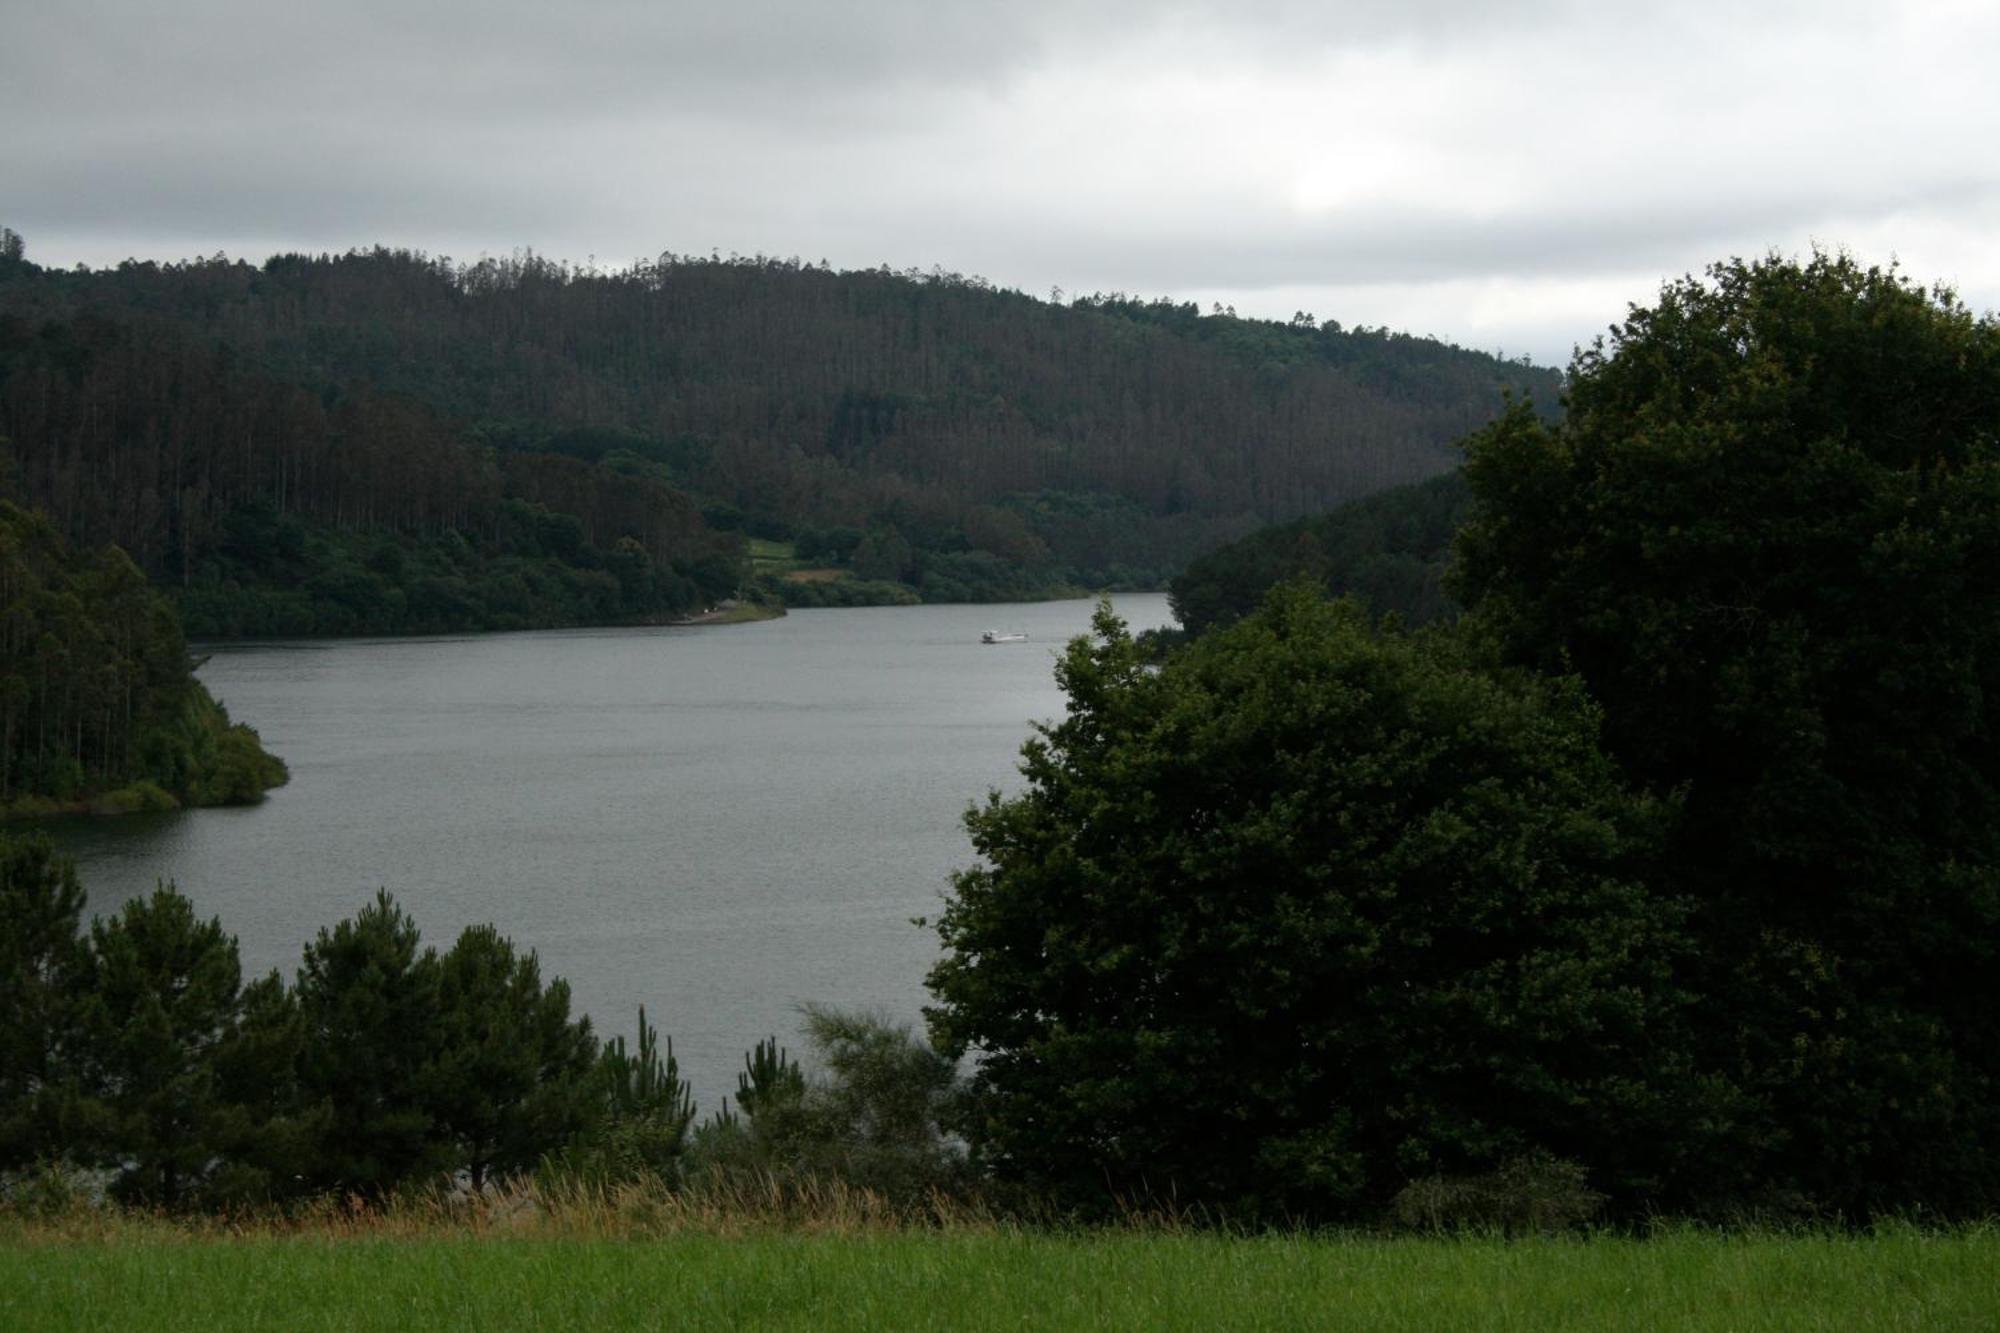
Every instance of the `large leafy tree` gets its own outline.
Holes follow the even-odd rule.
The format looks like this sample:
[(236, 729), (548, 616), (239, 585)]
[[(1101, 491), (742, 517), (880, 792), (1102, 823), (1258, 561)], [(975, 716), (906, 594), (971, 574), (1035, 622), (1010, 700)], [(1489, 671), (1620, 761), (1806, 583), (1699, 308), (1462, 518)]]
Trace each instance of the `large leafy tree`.
[(1482, 1169), (1539, 1149), (1582, 1161), (1620, 1199), (1649, 1198), (1700, 1160), (1722, 1108), (1683, 1057), (1673, 967), (1684, 947), (1678, 903), (1650, 894), (1641, 878), (1672, 805), (1629, 795), (1596, 746), (1597, 715), (1574, 683), (1484, 674), (1461, 637), (1437, 630), (1411, 639), (1378, 632), (1358, 608), (1288, 584), (1249, 618), (1201, 637), (1155, 672), (1108, 609), (1057, 667), (1069, 712), (1024, 747), (1025, 790), (970, 812), (967, 827), (985, 863), (958, 875), (939, 925), (945, 955), (931, 974), (933, 1035), (950, 1053), (977, 1053), (963, 1133), (992, 1170), (1069, 1201), (1146, 1196), (1275, 1215), (1334, 1217), (1368, 1211), (1418, 1175)]
[(2000, 325), (1890, 272), (1820, 253), (1807, 261), (1732, 262), (1669, 286), (1573, 365), (1565, 421), (1552, 425), (1516, 409), (1471, 440), (1466, 471), (1476, 508), (1457, 545), (1460, 591), (1516, 663), (1578, 672), (1605, 710), (1605, 741), (1627, 773), (1652, 789), (1685, 793), (1685, 817), (1666, 862), (1674, 889), (1696, 903), (1709, 1065), (1730, 1074), (1762, 1107), (1762, 1123), (1738, 1148), (1770, 1187), (1851, 1211), (1912, 1204), (1980, 1210), (2000, 1197), (2000, 827), (2000, 754), (1991, 706), (2000, 686)]

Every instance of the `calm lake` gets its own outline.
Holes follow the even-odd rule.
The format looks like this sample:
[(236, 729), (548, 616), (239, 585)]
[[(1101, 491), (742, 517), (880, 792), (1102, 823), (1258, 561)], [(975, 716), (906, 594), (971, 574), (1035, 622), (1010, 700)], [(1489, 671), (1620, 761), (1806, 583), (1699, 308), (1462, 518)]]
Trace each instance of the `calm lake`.
[[(239, 938), (247, 974), (295, 971), (303, 943), (388, 888), (441, 949), (466, 925), (490, 921), (570, 985), (602, 1036), (631, 1031), (640, 1004), (674, 1047), (705, 1114), (733, 1089), (744, 1050), (769, 1033), (796, 1049), (797, 1005), (812, 1000), (918, 1020), (935, 939), (910, 919), (936, 912), (951, 871), (973, 860), (959, 816), (991, 788), (1017, 788), (1016, 758), (1031, 722), (1061, 715), (1051, 664), (1064, 641), (1088, 628), (1090, 601), (794, 612), (781, 620), (730, 626), (560, 631), (447, 638), (295, 641), (210, 646), (201, 678), (289, 764), (293, 781), (256, 807), (53, 823), (77, 861), (96, 914), (168, 878)], [(1115, 607), (1135, 630), (1171, 622), (1164, 594), (1119, 596)], [(982, 628), (1026, 632), (1027, 642), (981, 645)]]

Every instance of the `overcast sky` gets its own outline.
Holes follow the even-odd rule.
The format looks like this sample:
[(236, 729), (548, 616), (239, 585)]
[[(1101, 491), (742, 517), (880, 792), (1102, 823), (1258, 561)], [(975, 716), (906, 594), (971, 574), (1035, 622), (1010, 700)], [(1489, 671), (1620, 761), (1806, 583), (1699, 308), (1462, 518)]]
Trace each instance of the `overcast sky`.
[(1951, 284), (1978, 311), (2000, 307), (2000, 7), (1988, 0), (1780, 4), (1329, 0), (956, 4), (948, 0), (570, 0), (0, 0), (0, 220), (25, 235), (31, 259), (54, 265), (395, 244), (466, 259), (518, 249), (613, 267), (663, 251), (767, 253), (847, 266), (940, 266), (1036, 293), (1112, 290), (1391, 327), (1557, 364), (1663, 281), (1724, 257), (1825, 246)]

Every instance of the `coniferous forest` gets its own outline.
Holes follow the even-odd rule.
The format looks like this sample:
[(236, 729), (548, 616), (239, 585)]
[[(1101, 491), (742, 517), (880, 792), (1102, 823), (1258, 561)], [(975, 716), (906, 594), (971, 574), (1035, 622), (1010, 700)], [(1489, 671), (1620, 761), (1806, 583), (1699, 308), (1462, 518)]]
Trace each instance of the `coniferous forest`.
[[(738, 594), (776, 601), (1013, 600), (1092, 587), (1159, 587), (1197, 553), (1258, 528), (1450, 468), (1453, 440), (1492, 417), (1509, 390), (1554, 409), (1556, 373), (1423, 339), (1299, 316), (1285, 324), (1114, 294), (1054, 303), (944, 271), (838, 271), (793, 260), (671, 256), (605, 272), (522, 255), (464, 263), (398, 251), (124, 265), (99, 272), (42, 269), (18, 245), (0, 261), (0, 435), (10, 439), (17, 495), (82, 546), (116, 544), (179, 602), (191, 635), (407, 632), (673, 619)], [(769, 543), (822, 579), (755, 578), (750, 543)]]

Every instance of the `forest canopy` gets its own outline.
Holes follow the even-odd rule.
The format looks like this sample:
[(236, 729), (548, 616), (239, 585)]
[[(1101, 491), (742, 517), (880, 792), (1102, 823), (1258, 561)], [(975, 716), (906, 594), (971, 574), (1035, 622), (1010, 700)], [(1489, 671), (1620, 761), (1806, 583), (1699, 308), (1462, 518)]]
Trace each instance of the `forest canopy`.
[(1251, 320), (1114, 294), (1054, 304), (941, 270), (833, 270), (788, 259), (664, 256), (616, 271), (569, 267), (528, 254), (464, 263), (379, 248), (336, 256), (281, 255), (259, 266), (219, 259), (74, 273), (0, 261), (0, 434), (12, 435), (19, 494), (79, 545), (117, 544), (179, 600), (195, 635), (428, 630), (678, 618), (750, 587), (753, 543), (792, 544), (815, 577), (769, 580), (766, 595), (814, 600), (1001, 600), (1102, 587), (1159, 587), (1198, 552), (1258, 528), (1450, 467), (1451, 441), (1493, 416), (1508, 389), (1554, 400), (1555, 372), (1388, 331)]

